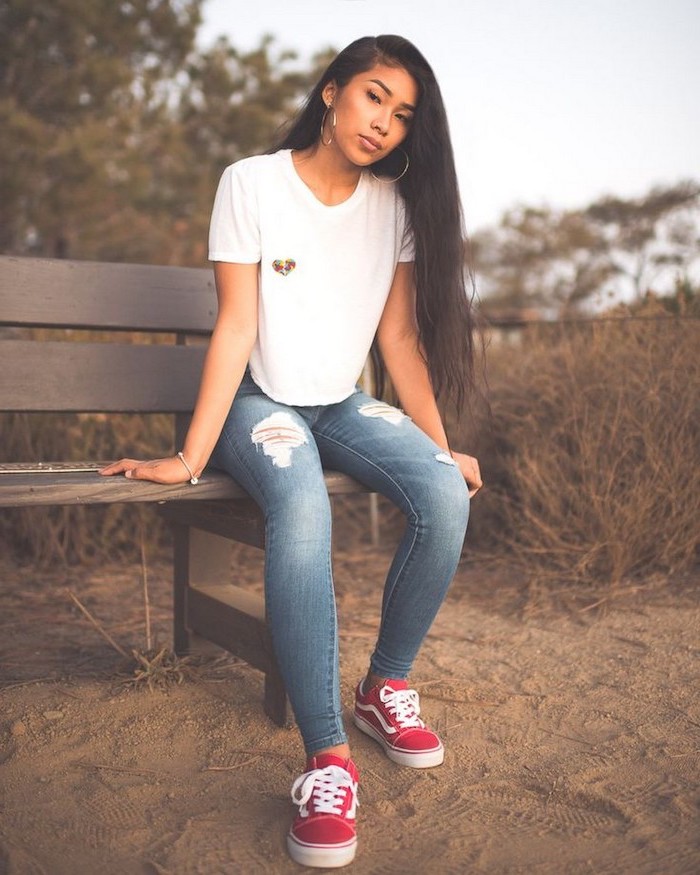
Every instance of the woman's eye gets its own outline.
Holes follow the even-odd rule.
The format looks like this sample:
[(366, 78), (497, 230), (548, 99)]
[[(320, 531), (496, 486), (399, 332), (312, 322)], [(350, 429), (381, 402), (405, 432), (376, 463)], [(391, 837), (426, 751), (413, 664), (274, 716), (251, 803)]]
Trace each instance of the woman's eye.
[(379, 97), (374, 91), (370, 90), (369, 89), (368, 94), (369, 98), (373, 101), (377, 103), (381, 102)]

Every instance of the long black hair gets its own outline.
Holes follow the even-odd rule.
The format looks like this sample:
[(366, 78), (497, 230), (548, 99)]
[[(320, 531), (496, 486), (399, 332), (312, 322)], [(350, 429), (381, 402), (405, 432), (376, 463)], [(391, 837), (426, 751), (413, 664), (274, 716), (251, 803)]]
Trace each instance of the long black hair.
[[(475, 319), (472, 309), (472, 293), (467, 291), (466, 277), (472, 278), (465, 264), (465, 234), (453, 153), (443, 99), (432, 69), (420, 51), (407, 40), (395, 34), (357, 39), (339, 53), (323, 73), (297, 115), (275, 145), (275, 149), (306, 149), (318, 143), (322, 118), (326, 108), (322, 95), (325, 86), (333, 80), (340, 89), (356, 75), (379, 64), (406, 69), (418, 85), (419, 99), (407, 136), (401, 145), (410, 158), (409, 170), (397, 183), (404, 200), (415, 247), (416, 312), (420, 344), (425, 355), (435, 395), (451, 397), (459, 411), (474, 387), (474, 341)], [(406, 162), (398, 149), (372, 166), (373, 172), (391, 179), (399, 175)], [(375, 364), (379, 364), (378, 383), (383, 385), (384, 369), (375, 354)]]

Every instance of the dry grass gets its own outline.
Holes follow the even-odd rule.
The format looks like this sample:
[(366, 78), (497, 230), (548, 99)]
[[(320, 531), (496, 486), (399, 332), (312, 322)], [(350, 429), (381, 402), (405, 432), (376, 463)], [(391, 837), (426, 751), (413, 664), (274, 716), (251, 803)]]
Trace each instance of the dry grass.
[(164, 690), (171, 686), (182, 684), (186, 677), (186, 667), (189, 661), (189, 657), (180, 657), (167, 647), (162, 647), (157, 650), (144, 651), (132, 650), (134, 661), (133, 674), (122, 681), (123, 686), (136, 689), (146, 687), (151, 692), (157, 689)]
[(92, 614), (72, 591), (68, 590), (67, 595), (91, 625), (110, 645), (119, 654), (127, 660), (126, 670), (129, 674), (120, 681), (122, 686), (134, 690), (146, 688), (151, 692), (157, 689), (165, 690), (174, 685), (181, 685), (186, 677), (191, 658), (178, 656), (169, 647), (156, 645), (153, 640), (145, 542), (145, 530), (142, 525), (140, 541), (141, 569), (141, 578), (144, 607), (144, 626), (145, 648), (131, 648), (130, 654), (121, 646), (98, 619)]
[(492, 419), (472, 429), (489, 488), (475, 505), (473, 539), (488, 549), (511, 553), (534, 579), (559, 581), (589, 579), (616, 583), (643, 574), (680, 571), (689, 568), (697, 558), (700, 512), (700, 403), (700, 322), (691, 319), (623, 319), (529, 328), (517, 346), (495, 346), (490, 350)]

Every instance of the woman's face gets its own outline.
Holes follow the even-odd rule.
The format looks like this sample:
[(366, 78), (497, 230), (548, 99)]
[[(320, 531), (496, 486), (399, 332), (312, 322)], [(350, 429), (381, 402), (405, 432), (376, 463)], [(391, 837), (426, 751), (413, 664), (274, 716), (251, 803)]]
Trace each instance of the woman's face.
[[(346, 158), (354, 164), (362, 166), (370, 165), (384, 158), (407, 137), (418, 99), (418, 87), (416, 81), (405, 69), (378, 64), (374, 67), (355, 76), (342, 88), (338, 88), (334, 82), (328, 83), (323, 91), (323, 97), (327, 105), (332, 102), (337, 119), (332, 145), (342, 151)], [(324, 138), (329, 139), (331, 132), (331, 113), (329, 113), (324, 130)]]

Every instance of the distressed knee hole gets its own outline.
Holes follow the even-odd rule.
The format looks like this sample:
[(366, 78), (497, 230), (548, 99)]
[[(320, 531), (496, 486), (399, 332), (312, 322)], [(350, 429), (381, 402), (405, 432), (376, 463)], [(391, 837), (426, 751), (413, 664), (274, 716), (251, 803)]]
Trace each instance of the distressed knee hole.
[(291, 467), (291, 457), (293, 449), (307, 443), (307, 437), (303, 430), (287, 412), (276, 412), (257, 424), (251, 431), (251, 439), (254, 444), (262, 446), (264, 454), (272, 459), (273, 465), (280, 468)]
[(439, 462), (448, 465), (453, 466), (457, 466), (455, 461), (448, 453), (441, 453), (435, 454), (435, 459)]
[(384, 402), (370, 402), (359, 407), (358, 411), (361, 415), (372, 418), (381, 418), (397, 426), (402, 420), (406, 418), (404, 413), (398, 409)]

